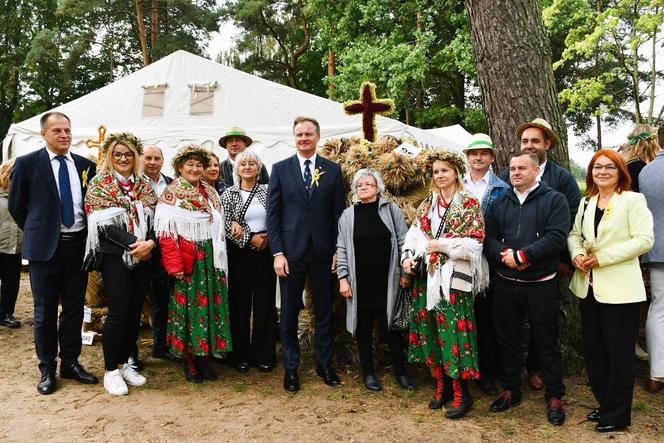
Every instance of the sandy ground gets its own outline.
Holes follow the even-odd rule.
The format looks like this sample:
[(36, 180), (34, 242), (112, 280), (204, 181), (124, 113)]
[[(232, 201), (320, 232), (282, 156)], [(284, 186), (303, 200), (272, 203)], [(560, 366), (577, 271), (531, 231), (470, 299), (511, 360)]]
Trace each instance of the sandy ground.
[[(220, 380), (196, 385), (185, 382), (179, 365), (144, 357), (147, 386), (131, 389), (128, 396), (117, 398), (107, 395), (101, 385), (82, 385), (70, 380), (58, 380), (58, 390), (51, 396), (37, 394), (38, 371), (32, 338), (32, 306), (27, 275), (24, 274), (16, 315), (24, 324), (18, 330), (0, 329), (0, 441), (307, 441), (447, 441), (451, 442), (498, 441), (664, 441), (664, 394), (650, 395), (642, 388), (646, 366), (640, 362), (633, 412), (633, 424), (629, 430), (609, 436), (596, 434), (591, 423), (582, 421), (594, 403), (583, 376), (567, 378), (567, 423), (560, 428), (547, 424), (542, 394), (525, 390), (523, 404), (502, 414), (490, 413), (488, 407), (492, 399), (484, 396), (473, 387), (474, 407), (464, 419), (456, 421), (446, 420), (441, 411), (430, 411), (427, 406), (432, 390), (426, 371), (414, 367), (410, 369), (419, 385), (415, 392), (406, 392), (395, 386), (388, 367), (379, 371), (385, 390), (381, 393), (370, 393), (361, 386), (359, 371), (354, 367), (337, 367), (344, 384), (336, 389), (325, 386), (315, 375), (310, 358), (303, 363), (300, 372), (302, 388), (297, 394), (287, 394), (282, 387), (282, 369), (278, 368), (270, 374), (263, 374), (253, 369), (247, 374), (240, 374), (226, 366), (218, 366)], [(80, 360), (90, 371), (101, 377), (104, 371), (100, 345), (84, 346)], [(143, 344), (140, 355), (149, 356), (149, 346)], [(145, 329), (141, 337), (148, 339), (151, 331)]]

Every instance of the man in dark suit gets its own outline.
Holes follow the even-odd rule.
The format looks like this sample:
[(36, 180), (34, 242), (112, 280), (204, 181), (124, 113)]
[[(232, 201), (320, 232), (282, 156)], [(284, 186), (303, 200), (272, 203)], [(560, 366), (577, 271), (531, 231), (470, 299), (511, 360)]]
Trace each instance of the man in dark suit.
[[(158, 358), (170, 361), (179, 361), (177, 357), (171, 353), (166, 343), (167, 315), (171, 289), (172, 288), (170, 279), (160, 262), (160, 250), (157, 246), (152, 252), (152, 257), (150, 261), (152, 266), (152, 286), (153, 290), (152, 313), (152, 329), (153, 339), (152, 356)], [(141, 160), (144, 173), (149, 180), (158, 197), (173, 180), (161, 172), (164, 161), (163, 154), (160, 148), (154, 145), (149, 145), (144, 148)], [(130, 354), (128, 364), (137, 370), (141, 366), (138, 357), (137, 345)]]
[(317, 374), (330, 386), (337, 386), (340, 382), (332, 366), (333, 343), (332, 326), (333, 275), (336, 271), (336, 254), (337, 222), (345, 206), (340, 166), (316, 154), (316, 145), (320, 138), (320, 126), (314, 118), (299, 117), (294, 120), (294, 132), (297, 151), (296, 155), (274, 164), (270, 178), (267, 207), (268, 234), (271, 251), (274, 256), (274, 268), (280, 279), (281, 297), (280, 329), (285, 371), (284, 388), (292, 393), (300, 388), (297, 371), (300, 359), (300, 350), (298, 338), (298, 317), (302, 304), (302, 295), (306, 276), (310, 284), (315, 312), (315, 354)]
[[(235, 185), (240, 185), (233, 173), (234, 164), (236, 156), (245, 150), (253, 141), (246, 133), (243, 129), (236, 127), (232, 127), (224, 136), (219, 139), (219, 144), (222, 148), (226, 149), (229, 157), (221, 163), (221, 172), (222, 178), (227, 187)], [(262, 164), (258, 184), (268, 184), (269, 180), (269, 175), (264, 164)]]
[[(49, 394), (55, 391), (56, 358), (59, 342), (61, 366), (59, 376), (88, 384), (98, 383), (97, 378), (85, 370), (77, 361), (81, 351), (81, 332), (87, 275), (82, 269), (87, 230), (83, 202), (88, 182), (96, 173), (95, 163), (69, 151), (72, 139), (70, 119), (65, 115), (57, 112), (48, 112), (41, 117), (41, 134), (46, 143), (46, 147), (17, 158), (13, 169), (9, 195), (9, 212), (24, 233), (22, 256), (29, 261), (29, 270), (34, 303), (34, 338), (41, 376), (37, 389), (40, 394)], [(58, 303), (63, 305), (58, 324)]]

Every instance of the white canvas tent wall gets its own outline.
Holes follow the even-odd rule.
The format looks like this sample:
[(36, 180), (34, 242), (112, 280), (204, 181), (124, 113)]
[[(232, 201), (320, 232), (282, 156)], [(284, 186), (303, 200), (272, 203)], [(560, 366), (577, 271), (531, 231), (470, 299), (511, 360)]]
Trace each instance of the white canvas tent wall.
[[(98, 139), (97, 127), (101, 124), (107, 125), (109, 133), (129, 130), (144, 140), (146, 144), (155, 144), (163, 149), (169, 166), (171, 158), (178, 148), (188, 144), (199, 144), (212, 149), (224, 158), (227, 154), (218, 145), (218, 140), (230, 126), (244, 127), (255, 142), (252, 146), (269, 168), (271, 164), (294, 153), (292, 129), (293, 117), (300, 115), (314, 116), (321, 123), (323, 140), (329, 137), (348, 137), (361, 134), (361, 117), (345, 115), (340, 103), (316, 96), (265, 80), (184, 51), (178, 51), (96, 91), (53, 109), (68, 114), (72, 121), (73, 151), (85, 155), (91, 154), (84, 143), (86, 139)], [(40, 148), (44, 145), (39, 132), (40, 114), (27, 120), (12, 125), (3, 143), (3, 158), (15, 157)], [(463, 145), (389, 118), (377, 117), (378, 133), (411, 137), (427, 145), (461, 149)], [(191, 84), (209, 84), (215, 82), (217, 86), (214, 94), (212, 115), (190, 115)], [(142, 117), (144, 86), (166, 84), (163, 113), (162, 117)]]
[(426, 131), (429, 133), (445, 139), (453, 140), (463, 147), (467, 146), (472, 136), (473, 135), (460, 125), (456, 124), (451, 126), (428, 129)]

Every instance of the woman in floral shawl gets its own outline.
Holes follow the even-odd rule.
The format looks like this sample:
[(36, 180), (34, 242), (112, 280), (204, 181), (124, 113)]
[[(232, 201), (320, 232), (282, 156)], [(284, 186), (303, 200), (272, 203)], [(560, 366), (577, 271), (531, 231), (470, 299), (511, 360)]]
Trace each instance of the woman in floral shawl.
[(130, 133), (111, 134), (103, 146), (103, 163), (97, 175), (91, 179), (85, 199), (85, 208), (88, 218), (88, 232), (85, 263), (90, 267), (100, 268), (108, 298), (108, 313), (102, 337), (105, 364), (104, 387), (110, 395), (126, 395), (128, 391), (127, 385), (138, 386), (145, 384), (146, 379), (127, 363), (131, 349), (138, 337), (141, 310), (150, 282), (150, 268), (148, 260), (156, 244), (151, 227), (157, 196), (141, 173), (139, 158), (142, 152), (142, 142)]
[(218, 377), (209, 365), (209, 356), (223, 357), (232, 350), (228, 308), (227, 265), (223, 212), (217, 191), (200, 178), (210, 162), (210, 152), (198, 146), (189, 146), (180, 150), (173, 160), (173, 167), (176, 178), (161, 195), (155, 217), (155, 230), (161, 246), (162, 262), (167, 273), (176, 278), (168, 312), (167, 343), (175, 355), (184, 357), (184, 374), (188, 381), (199, 383), (205, 379), (214, 380)]
[[(470, 409), (473, 401), (468, 389), (467, 380), (479, 378), (473, 297), (488, 285), (488, 266), (482, 256), (482, 242), (484, 238), (484, 225), (479, 204), (471, 195), (463, 190), (461, 178), (465, 171), (464, 161), (460, 154), (440, 148), (422, 153), (422, 168), (432, 175), (432, 192), (419, 206), (414, 220), (406, 236), (402, 251), (402, 264), (404, 271), (411, 274), (418, 268), (422, 274), (416, 276), (412, 293), (413, 299), (409, 340), (409, 361), (423, 363), (432, 368), (436, 379), (435, 396), (428, 406), (432, 409), (441, 408), (446, 401), (454, 399), (445, 416), (452, 419), (462, 417)], [(423, 265), (415, 266), (419, 260)]]

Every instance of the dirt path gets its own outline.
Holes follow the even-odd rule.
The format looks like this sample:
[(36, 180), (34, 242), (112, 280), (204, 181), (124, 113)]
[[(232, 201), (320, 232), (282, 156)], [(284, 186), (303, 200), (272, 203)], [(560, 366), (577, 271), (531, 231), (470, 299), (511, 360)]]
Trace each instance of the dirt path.
[[(41, 396), (36, 391), (38, 372), (32, 339), (32, 306), (27, 275), (24, 274), (16, 315), (24, 324), (19, 330), (0, 329), (0, 441), (249, 441), (411, 441), (471, 442), (478, 441), (629, 441), (661, 441), (664, 430), (664, 395), (650, 395), (642, 389), (644, 379), (637, 379), (632, 426), (629, 431), (609, 436), (597, 435), (590, 422), (580, 423), (594, 403), (583, 377), (566, 378), (568, 411), (567, 422), (563, 427), (553, 427), (546, 422), (544, 402), (540, 393), (524, 392), (524, 400), (520, 406), (501, 414), (489, 413), (488, 406), (492, 400), (473, 389), (476, 404), (466, 418), (458, 421), (446, 420), (440, 411), (430, 411), (427, 407), (431, 391), (426, 372), (411, 367), (419, 387), (413, 394), (396, 387), (387, 368), (379, 373), (385, 389), (383, 393), (369, 393), (360, 384), (357, 368), (338, 368), (344, 385), (336, 389), (324, 386), (315, 375), (310, 361), (305, 361), (300, 372), (302, 390), (296, 394), (287, 394), (281, 386), (283, 372), (280, 367), (270, 374), (263, 374), (253, 369), (247, 374), (240, 374), (225, 366), (219, 366), (220, 380), (196, 385), (184, 381), (180, 366), (149, 358), (144, 359), (148, 384), (141, 388), (130, 388), (130, 395), (120, 398), (108, 397), (101, 385), (87, 386), (58, 378), (58, 390), (51, 396)], [(84, 346), (81, 362), (98, 377), (104, 373), (100, 345)], [(143, 346), (140, 355), (149, 355), (149, 347)], [(151, 335), (148, 329), (141, 332), (146, 339)]]

